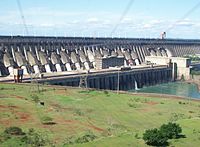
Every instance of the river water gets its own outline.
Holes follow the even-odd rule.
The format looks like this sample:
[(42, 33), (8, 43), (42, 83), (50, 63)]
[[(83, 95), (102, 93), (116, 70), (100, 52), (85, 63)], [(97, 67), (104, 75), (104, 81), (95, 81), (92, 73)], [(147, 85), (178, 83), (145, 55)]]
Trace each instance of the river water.
[(136, 91), (140, 93), (140, 92), (143, 93), (153, 93), (168, 94), (187, 97), (193, 98), (197, 98), (200, 99), (200, 91), (199, 93), (197, 85), (193, 84), (186, 83), (182, 82), (171, 82), (169, 83), (161, 84), (153, 86), (145, 87), (142, 88), (138, 90), (130, 90), (135, 92)]

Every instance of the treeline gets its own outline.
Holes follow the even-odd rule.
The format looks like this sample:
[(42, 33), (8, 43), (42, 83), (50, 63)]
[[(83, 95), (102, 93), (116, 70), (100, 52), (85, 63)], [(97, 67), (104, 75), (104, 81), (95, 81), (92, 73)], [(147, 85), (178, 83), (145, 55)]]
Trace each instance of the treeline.
[(200, 61), (200, 56), (194, 55), (186, 55), (183, 57), (191, 59), (193, 61)]
[(200, 70), (191, 70), (190, 74), (193, 75), (200, 75)]

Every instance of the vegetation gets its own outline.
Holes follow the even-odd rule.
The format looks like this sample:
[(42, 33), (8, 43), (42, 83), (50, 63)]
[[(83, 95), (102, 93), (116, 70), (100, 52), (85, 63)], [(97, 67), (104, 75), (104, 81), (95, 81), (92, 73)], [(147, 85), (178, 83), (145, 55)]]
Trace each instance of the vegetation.
[(87, 133), (80, 137), (75, 140), (75, 143), (84, 143), (92, 141), (97, 138), (92, 132), (87, 132)]
[(32, 128), (30, 129), (29, 129), (28, 133), (20, 140), (23, 142), (25, 142), (25, 144), (30, 145), (33, 147), (38, 147), (48, 145), (52, 145), (49, 140), (46, 134), (44, 134), (37, 132)]
[(198, 70), (191, 70), (191, 73), (189, 74), (194, 75), (200, 75), (200, 71)]
[(51, 125), (55, 124), (55, 122), (53, 122), (53, 118), (52, 118), (48, 116), (43, 116), (41, 119), (42, 124)]
[(180, 137), (180, 133), (182, 132), (182, 129), (178, 124), (169, 122), (168, 124), (163, 124), (159, 129), (155, 128), (154, 129), (146, 130), (144, 134), (143, 135), (143, 139), (148, 145), (159, 146), (164, 146), (165, 144), (165, 147), (168, 143), (167, 144), (168, 139), (175, 139), (179, 137)]
[(154, 129), (146, 130), (144, 134), (143, 135), (143, 140), (149, 145), (158, 146), (162, 146), (167, 144), (167, 142), (168, 138), (159, 130), (156, 128)]
[(196, 55), (186, 55), (183, 57), (191, 59), (191, 61), (200, 61), (200, 57)]
[(37, 103), (41, 100), (39, 98), (36, 94), (32, 94), (31, 97), (34, 102)]
[(9, 127), (4, 130), (4, 131), (0, 136), (0, 144), (1, 142), (3, 146), (26, 146), (30, 145), (32, 147), (46, 146), (47, 145), (52, 146), (52, 144), (49, 140), (46, 134), (43, 134), (35, 131), (33, 128), (29, 129), (27, 133), (23, 132), (21, 128), (17, 127)]
[(13, 127), (6, 128), (4, 132), (5, 134), (10, 135), (24, 135), (25, 134), (22, 130), (21, 128), (13, 126)]
[(181, 132), (182, 134), (182, 129), (178, 124), (169, 122), (168, 124), (164, 124), (160, 127), (160, 131), (163, 132), (161, 133), (165, 135), (163, 136), (165, 136), (169, 139), (175, 139), (179, 137), (180, 135)]
[[(117, 94), (117, 93), (92, 90), (76, 89), (52, 86), (40, 85), (40, 92), (30, 90), (32, 86), (20, 84), (0, 84), (0, 146), (5, 147), (11, 146), (16, 147), (20, 146), (24, 147), (35, 146), (52, 146), (50, 145), (61, 146), (87, 147), (94, 146), (98, 147), (107, 146), (123, 147), (134, 146), (148, 146), (143, 139), (143, 135), (145, 131), (151, 128), (161, 128), (162, 124), (166, 124), (170, 121), (180, 125), (182, 129), (182, 133), (187, 137), (177, 136), (167, 140), (168, 146), (179, 146), (183, 147), (194, 146), (199, 146), (200, 142), (200, 110), (200, 101), (190, 101), (182, 99), (172, 99), (169, 97), (162, 96), (162, 98), (150, 97), (139, 94)], [(39, 102), (44, 102), (46, 105), (40, 105), (33, 100), (33, 95), (37, 95)], [(11, 135), (13, 131), (20, 135)], [(160, 141), (165, 142), (165, 140)]]

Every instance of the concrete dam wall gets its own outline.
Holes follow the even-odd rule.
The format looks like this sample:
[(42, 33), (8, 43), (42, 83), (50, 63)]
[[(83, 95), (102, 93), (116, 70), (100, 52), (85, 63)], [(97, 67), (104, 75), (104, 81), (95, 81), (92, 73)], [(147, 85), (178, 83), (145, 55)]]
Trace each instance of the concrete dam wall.
[(101, 89), (120, 90), (130, 90), (134, 89), (141, 88), (144, 86), (148, 86), (163, 83), (172, 81), (172, 68), (165, 66), (158, 66), (154, 68), (147, 67), (149, 68), (144, 68), (128, 70), (128, 71), (115, 70), (107, 72), (92, 73), (75, 75), (71, 76), (65, 76), (53, 79), (40, 79), (39, 82), (42, 83), (46, 83), (56, 85), (61, 85), (70, 86), (81, 87), (88, 88), (86, 87), (93, 88)]
[[(153, 85), (174, 80), (176, 69), (168, 63), (155, 65), (153, 64), (158, 62), (147, 63), (146, 57), (157, 57), (156, 60), (160, 58), (164, 59), (165, 58), (171, 61), (170, 57), (181, 57), (190, 54), (200, 54), (200, 40), (193, 40), (161, 39), (140, 39), (134, 38), (130, 39), (122, 38), (82, 38), (60, 37), (35, 37), (27, 36), (29, 37), (15, 36), (0, 36), (0, 77), (12, 77), (14, 73), (14, 68), (21, 68), (25, 77), (35, 74), (44, 74), (45, 78), (37, 80), (42, 83), (46, 82), (54, 84), (73, 86), (79, 86), (102, 89), (121, 90), (127, 90), (139, 88), (144, 86)], [(176, 70), (182, 72), (179, 76), (189, 70), (189, 65), (186, 69)], [(107, 71), (102, 70), (107, 68)], [(80, 73), (82, 72), (87, 73), (87, 74)]]
[(13, 75), (13, 68), (20, 67), (24, 69), (24, 74), (37, 73), (47, 73), (69, 71), (77, 71), (81, 69), (86, 70), (95, 69), (96, 65), (95, 60), (97, 58), (114, 56), (117, 57), (124, 57), (124, 66), (135, 66), (143, 64), (146, 56), (160, 56), (169, 57), (171, 56), (178, 57), (189, 54), (200, 54), (200, 40), (184, 40), (162, 39), (136, 39), (114, 38), (87, 38), (53, 37), (33, 37), (11, 36), (0, 36), (0, 76)]

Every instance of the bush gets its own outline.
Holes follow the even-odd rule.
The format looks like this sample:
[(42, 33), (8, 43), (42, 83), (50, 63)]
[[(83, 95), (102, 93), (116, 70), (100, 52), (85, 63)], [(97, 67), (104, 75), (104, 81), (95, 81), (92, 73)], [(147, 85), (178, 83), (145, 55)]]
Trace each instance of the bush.
[(66, 138), (66, 140), (65, 140), (63, 145), (66, 146), (66, 145), (75, 144), (79, 144), (86, 143), (92, 141), (98, 137), (94, 135), (93, 132), (89, 131), (84, 134), (84, 135), (77, 138), (73, 136)]
[(171, 113), (171, 116), (169, 120), (170, 122), (174, 122), (181, 119), (187, 118), (184, 114), (180, 113)]
[(13, 127), (6, 128), (3, 133), (0, 134), (0, 143), (2, 143), (10, 139), (15, 138), (20, 138), (24, 136), (25, 134), (22, 130), (21, 128), (13, 126)]
[(109, 92), (105, 90), (104, 89), (104, 94), (107, 95), (109, 94)]
[(163, 134), (168, 138), (170, 139), (174, 138), (172, 139), (178, 138), (180, 134), (182, 131), (182, 129), (178, 124), (169, 122), (168, 124), (163, 124), (160, 128), (160, 130), (162, 133)]
[(82, 109), (78, 109), (78, 108), (74, 110), (74, 113), (79, 116), (84, 116), (84, 112), (82, 111), (80, 110)]
[(71, 144), (74, 144), (75, 142), (75, 137), (73, 136), (69, 136), (71, 137), (67, 137), (64, 142), (63, 145), (64, 146)]
[(32, 128), (28, 131), (27, 135), (22, 138), (21, 141), (26, 143), (27, 144), (31, 145), (33, 147), (46, 146), (44, 145), (50, 144), (50, 142), (45, 135), (37, 132), (33, 129)]
[[(6, 128), (4, 132), (1, 134), (0, 135), (0, 144), (6, 142), (8, 143), (8, 146), (21, 146), (23, 143), (23, 146), (39, 147), (42, 146), (53, 146), (51, 142), (49, 140), (46, 134), (44, 134), (37, 132), (33, 129), (32, 128), (27, 131), (29, 132), (24, 133), (21, 128), (17, 127), (8, 127), (10, 128)], [(12, 144), (13, 140), (15, 143), (15, 145)]]
[(38, 96), (34, 94), (32, 95), (31, 96), (31, 97), (35, 103), (38, 103), (40, 100)]
[(156, 128), (154, 129), (146, 130), (144, 134), (143, 135), (143, 139), (148, 145), (159, 146), (166, 145), (167, 143), (168, 138), (161, 133), (161, 131)]
[(53, 123), (53, 118), (52, 118), (48, 116), (45, 116), (41, 118), (42, 125), (43, 124), (48, 125), (52, 125), (56, 123), (54, 121)]
[(138, 133), (136, 133), (134, 137), (137, 139), (141, 139), (140, 138)]
[(88, 132), (84, 135), (81, 137), (80, 137), (75, 140), (75, 143), (84, 143), (92, 141), (95, 139), (96, 139), (96, 137), (93, 133), (89, 131), (90, 132)]
[(21, 128), (13, 126), (13, 127), (6, 128), (4, 132), (5, 134), (12, 135), (25, 135), (25, 134), (22, 130)]

